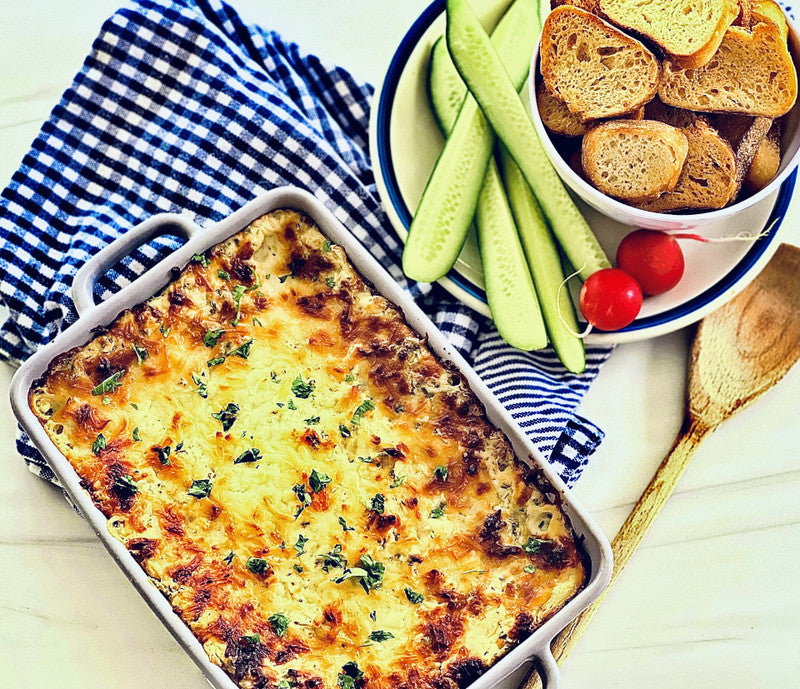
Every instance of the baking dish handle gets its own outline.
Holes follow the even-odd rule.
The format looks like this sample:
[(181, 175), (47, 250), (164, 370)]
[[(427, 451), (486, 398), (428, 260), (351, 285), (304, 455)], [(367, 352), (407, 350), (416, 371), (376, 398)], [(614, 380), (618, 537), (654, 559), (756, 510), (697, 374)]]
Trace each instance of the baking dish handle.
[(73, 281), (71, 293), (79, 316), (95, 305), (93, 289), (97, 279), (128, 254), (156, 237), (166, 235), (175, 235), (189, 239), (201, 229), (190, 220), (182, 215), (171, 213), (165, 213), (156, 215), (141, 223), (113, 241), (92, 257), (78, 270)]
[(552, 653), (549, 642), (543, 647), (542, 652), (535, 657), (534, 664), (540, 678), (543, 689), (561, 689), (561, 674), (557, 663)]

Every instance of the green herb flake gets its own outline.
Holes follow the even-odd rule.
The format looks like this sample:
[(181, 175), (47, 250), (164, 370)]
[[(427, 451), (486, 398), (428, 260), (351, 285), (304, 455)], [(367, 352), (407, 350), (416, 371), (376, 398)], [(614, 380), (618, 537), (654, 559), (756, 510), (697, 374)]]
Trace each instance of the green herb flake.
[(196, 263), (200, 263), (204, 267), (209, 267), (209, 260), (204, 254), (200, 253), (196, 253), (191, 257), (191, 262)]
[(326, 239), (323, 243), (322, 247), (322, 251), (325, 253), (329, 252), (331, 248), (331, 241)]
[(435, 478), (439, 481), (444, 482), (447, 480), (449, 473), (448, 467), (445, 465), (438, 465), (434, 470), (433, 474)]
[(328, 277), (325, 282), (327, 287), (333, 289), (335, 286), (335, 281), (333, 277)]
[(284, 283), (287, 279), (294, 276), (290, 273), (285, 275), (279, 276), (278, 277), (280, 283)]
[(303, 572), (304, 570), (303, 566), (299, 564), (294, 564), (293, 568), (295, 572), (299, 573), (298, 574)]
[(289, 398), (287, 405), (286, 405), (289, 410), (296, 410), (297, 408), (293, 400)]
[(390, 632), (382, 630), (373, 630), (370, 634), (367, 641), (379, 642), (379, 643), (396, 637)]
[(230, 281), (230, 276), (228, 272), (224, 270), (221, 269), (217, 271), (217, 276), (221, 279), (226, 281)]
[(357, 681), (363, 678), (364, 674), (359, 668), (355, 661), (350, 661), (342, 666), (342, 672), (337, 675), (337, 684), (340, 689), (355, 689)]
[(93, 454), (98, 455), (107, 445), (106, 439), (102, 433), (99, 433), (92, 445), (92, 450)]
[(215, 330), (210, 330), (206, 332), (203, 338), (203, 344), (208, 348), (212, 348), (216, 346), (218, 342), (221, 337), (226, 331), (223, 329), (219, 329)]
[(278, 637), (283, 637), (288, 629), (289, 623), (289, 619), (284, 615), (280, 613), (276, 613), (268, 617), (268, 622)]
[(237, 285), (232, 289), (232, 294), (236, 308), (236, 314), (234, 318), (231, 322), (233, 327), (237, 327), (239, 320), (240, 316), (241, 304), (241, 299), (245, 292), (247, 288), (243, 285)]
[(138, 485), (130, 475), (124, 475), (115, 479), (113, 486), (118, 492), (124, 495), (133, 495), (139, 492)]
[(315, 385), (313, 379), (306, 382), (302, 381), (302, 377), (299, 373), (292, 384), (291, 390), (294, 395), (299, 398), (304, 399), (308, 398), (313, 392)]
[(250, 356), (251, 350), (254, 340), (251, 338), (243, 343), (238, 347), (230, 352), (231, 357), (234, 355), (246, 359)]
[(305, 546), (309, 540), (308, 538), (300, 534), (295, 545), (293, 546), (296, 551), (298, 556), (305, 552)]
[(210, 368), (221, 364), (225, 362), (225, 357), (215, 357), (207, 362), (207, 367)]
[(192, 373), (192, 381), (198, 386), (197, 391), (198, 395), (202, 398), (206, 399), (208, 397), (207, 382), (203, 378), (204, 373)]
[(347, 374), (345, 377), (345, 381), (348, 382), (352, 382), (356, 379), (355, 378), (353, 374)]
[(370, 506), (370, 510), (375, 512), (378, 514), (384, 514), (385, 510), (385, 495), (378, 493), (372, 498)]
[(533, 565), (526, 565), (523, 569), (524, 572), (529, 573), (535, 573), (537, 570), (535, 566)]
[(444, 516), (444, 512), (446, 507), (446, 502), (442, 501), (439, 506), (433, 509), (430, 514), (430, 518), (438, 519)]
[(339, 430), (342, 437), (345, 438), (351, 437), (351, 432), (348, 427), (340, 423), (339, 428)]
[(133, 343), (132, 348), (137, 357), (138, 364), (142, 364), (149, 356), (149, 352), (146, 348), (137, 346), (137, 345)]
[(196, 498), (200, 499), (208, 497), (213, 487), (213, 483), (208, 479), (198, 479), (193, 481), (187, 492), (190, 495)]
[(172, 328), (161, 325), (159, 329), (163, 337), (166, 338), (170, 335), (171, 331)]
[(346, 566), (346, 561), (342, 554), (342, 547), (340, 544), (336, 544), (333, 549), (333, 550), (327, 553), (321, 554), (316, 557), (316, 562), (321, 563), (321, 568), (325, 573), (329, 572), (331, 568), (335, 568), (344, 569)]
[(341, 583), (351, 578), (358, 578), (360, 584), (367, 594), (372, 590), (379, 588), (382, 583), (385, 567), (381, 562), (374, 560), (370, 555), (363, 555), (360, 559), (360, 567), (350, 568), (346, 568), (341, 576), (333, 581), (336, 583)]
[(235, 553), (231, 550), (228, 555), (223, 558), (223, 562), (225, 562), (227, 566), (231, 566), (232, 562), (235, 557)]
[(396, 488), (401, 486), (405, 484), (407, 480), (407, 476), (403, 475), (395, 478), (395, 480), (390, 484), (389, 488)]
[(253, 316), (252, 319), (253, 325), (256, 326), (263, 327), (263, 324), (257, 317)]
[(104, 396), (101, 401), (103, 405), (107, 405), (111, 404), (112, 401), (110, 397), (106, 396)]
[(305, 508), (311, 505), (312, 499), (308, 492), (306, 490), (305, 484), (301, 483), (302, 484), (296, 484), (292, 489), (299, 500), (300, 504), (294, 516), (296, 520)]
[(374, 463), (375, 459), (373, 457), (369, 456), (359, 456), (358, 458), (360, 462), (365, 463)]
[(247, 463), (251, 463), (259, 461), (262, 457), (260, 450), (256, 448), (252, 447), (243, 452), (238, 456), (234, 460), (234, 464)]
[(528, 541), (522, 546), (523, 551), (528, 555), (532, 555), (540, 552), (542, 546), (545, 542), (545, 540), (538, 539), (533, 537), (529, 537)]
[(320, 417), (318, 416), (313, 416), (303, 420), (308, 425), (315, 425), (319, 423), (320, 421)]
[(186, 451), (184, 449), (184, 443), (185, 442), (181, 441), (176, 445), (175, 450), (176, 453), (182, 452)]
[(346, 521), (343, 517), (339, 517), (338, 520), (339, 525), (344, 529), (342, 530), (346, 532), (349, 531), (355, 531), (355, 528), (353, 527), (348, 526)]
[(211, 416), (215, 419), (221, 422), (223, 431), (227, 432), (234, 424), (240, 409), (238, 405), (232, 402), (227, 405), (227, 406), (216, 413), (212, 413)]
[(259, 634), (251, 634), (249, 635), (244, 635), (240, 637), (240, 642), (247, 644), (253, 645), (260, 644), (261, 638)]
[(330, 476), (313, 469), (309, 478), (309, 486), (314, 493), (318, 493), (324, 489), (332, 480)]
[(362, 402), (356, 409), (353, 414), (351, 422), (354, 425), (360, 425), (362, 419), (367, 412), (375, 409), (375, 405), (373, 401), (369, 399)]
[(139, 442), (141, 440), (139, 427), (135, 427), (132, 432), (132, 438), (135, 442)]
[(122, 385), (121, 380), (125, 373), (123, 369), (113, 374), (107, 378), (92, 390), (92, 396), (99, 396), (108, 393), (112, 393), (116, 391), (116, 389)]
[(259, 575), (263, 575), (269, 570), (269, 565), (266, 559), (253, 557), (249, 557), (245, 564), (246, 569), (255, 574)]
[(423, 594), (413, 591), (410, 587), (405, 587), (404, 590), (406, 597), (412, 604), (417, 605), (423, 602), (424, 598)]
[(163, 447), (156, 445), (150, 448), (155, 452), (159, 459), (162, 465), (170, 465), (171, 461), (170, 460), (171, 449), (170, 445)]

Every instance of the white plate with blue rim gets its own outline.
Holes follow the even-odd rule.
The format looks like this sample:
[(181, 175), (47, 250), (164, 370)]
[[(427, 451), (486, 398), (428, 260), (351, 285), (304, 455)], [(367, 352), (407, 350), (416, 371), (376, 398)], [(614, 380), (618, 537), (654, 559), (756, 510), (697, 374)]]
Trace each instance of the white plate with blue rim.
[[(444, 0), (434, 0), (421, 14), (406, 33), (394, 54), (383, 81), (374, 98), (370, 124), (370, 153), (378, 190), (389, 220), (397, 233), (404, 240), (423, 190), (444, 143), (431, 111), (426, 88), (428, 61), (433, 44), (445, 29)], [(797, 173), (796, 169), (787, 172), (782, 183), (758, 202), (730, 216), (702, 227), (702, 236), (716, 238), (745, 234), (758, 238), (751, 241), (704, 243), (687, 240), (680, 241), (687, 262), (684, 277), (676, 287), (664, 294), (646, 298), (638, 318), (626, 328), (610, 333), (595, 331), (586, 339), (591, 343), (631, 342), (658, 336), (689, 325), (719, 307), (738, 293), (759, 273), (778, 247), (783, 224), (794, 190)], [(479, 314), (490, 316), (485, 294), (480, 258), (474, 233), (471, 232), (453, 269), (439, 282), (450, 293)], [(612, 261), (619, 243), (632, 228), (601, 214), (576, 198), (576, 202)], [(507, 7), (509, 0), (473, 0), (472, 4), (487, 30), (491, 30)]]

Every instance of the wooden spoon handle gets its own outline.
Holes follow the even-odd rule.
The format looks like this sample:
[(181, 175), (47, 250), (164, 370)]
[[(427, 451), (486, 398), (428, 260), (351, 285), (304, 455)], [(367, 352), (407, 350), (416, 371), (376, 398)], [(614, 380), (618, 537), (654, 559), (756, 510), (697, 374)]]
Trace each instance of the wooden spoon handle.
[[(703, 437), (713, 429), (687, 419), (671, 450), (663, 460), (653, 477), (612, 542), (614, 562), (610, 583), (602, 595), (558, 635), (553, 640), (551, 647), (554, 658), (559, 661), (567, 657), (595, 614), (610, 589), (616, 582), (622, 570), (627, 564), (649, 528), (671, 494)], [(542, 689), (538, 675), (533, 674), (526, 683), (523, 689)]]

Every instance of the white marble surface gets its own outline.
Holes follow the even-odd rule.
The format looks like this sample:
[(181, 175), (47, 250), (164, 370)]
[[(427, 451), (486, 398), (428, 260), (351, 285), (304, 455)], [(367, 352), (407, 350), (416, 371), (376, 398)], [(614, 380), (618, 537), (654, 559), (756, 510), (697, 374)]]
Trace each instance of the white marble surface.
[[(800, 415), (800, 368), (796, 368), (773, 390), (706, 440), (662, 514), (564, 668), (565, 688), (670, 689), (674, 687), (776, 689), (800, 686), (800, 470)], [(203, 678), (134, 591), (77, 514), (66, 505), (59, 492), (27, 472), (14, 450), (12, 416), (6, 396), (12, 368), (0, 363), (0, 455), (4, 459), (0, 487), (0, 687), (58, 689), (187, 689), (205, 686)], [(575, 491), (611, 538), (672, 442), (681, 420), (689, 332), (682, 331), (653, 340), (618, 347), (579, 409), (606, 429), (607, 437)], [(117, 0), (66, 3), (56, 0), (0, 1), (0, 187), (5, 185), (41, 124), (80, 65), (104, 17), (114, 11)], [(363, 79), (378, 83), (400, 37), (426, 3), (422, 0), (293, 0), (240, 0), (236, 3), (245, 18), (280, 30), (307, 49), (346, 66)], [(800, 245), (800, 203), (795, 195), (786, 241)]]

